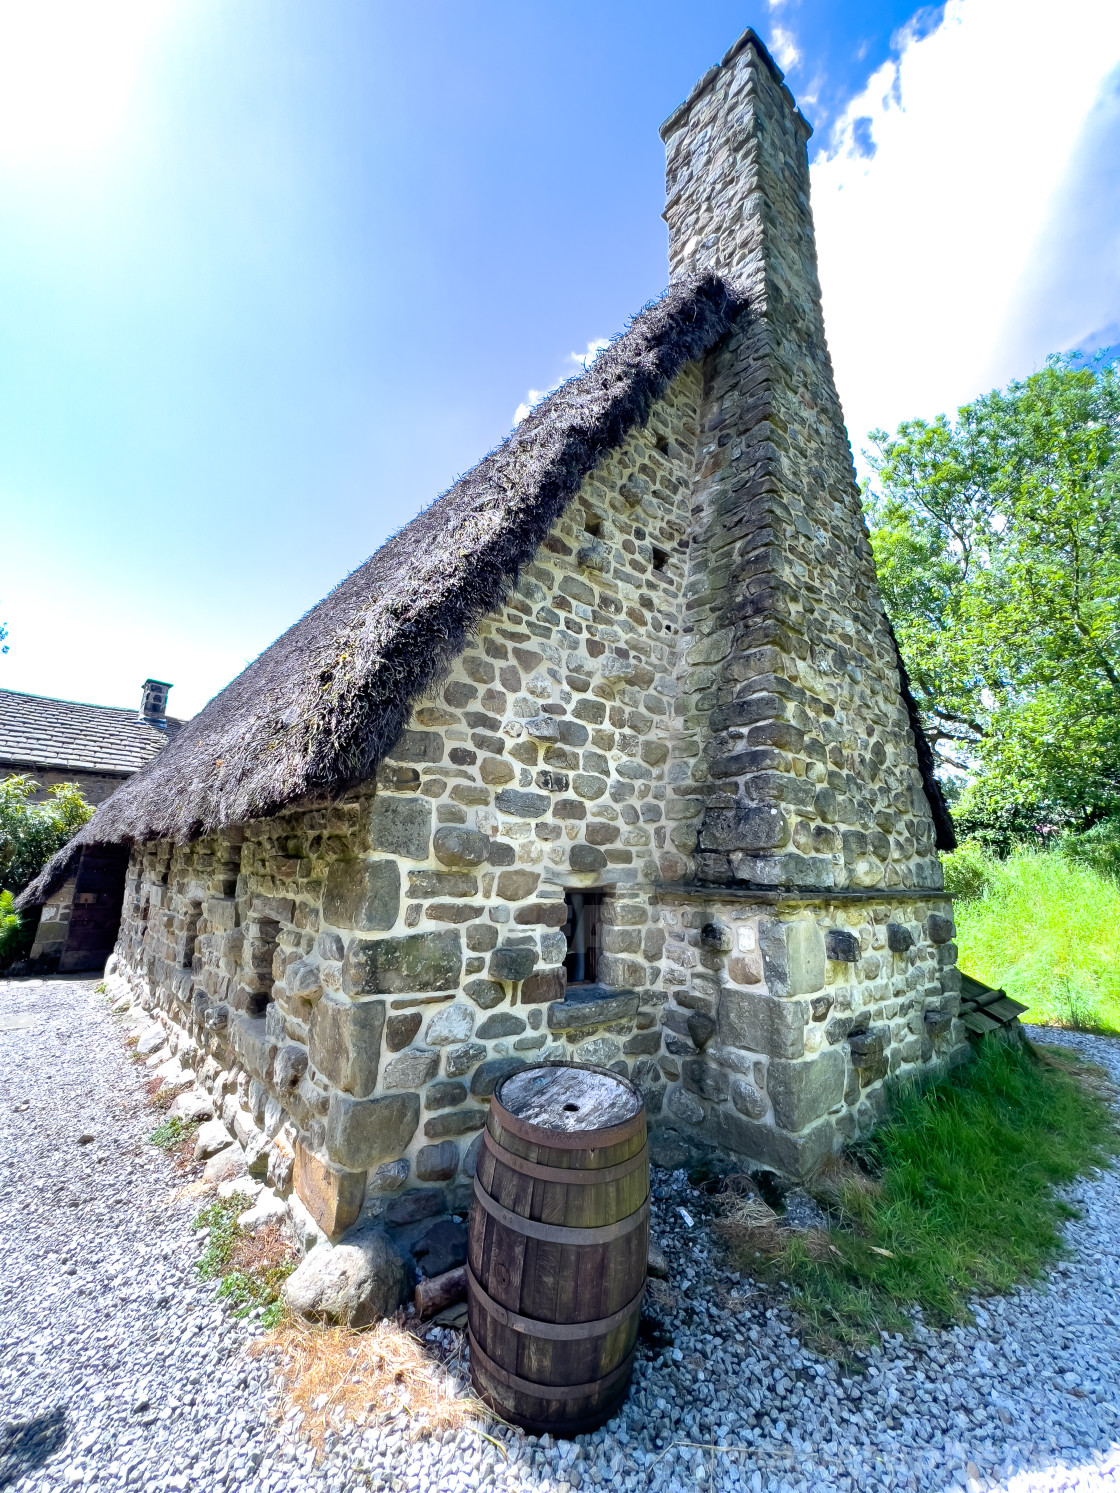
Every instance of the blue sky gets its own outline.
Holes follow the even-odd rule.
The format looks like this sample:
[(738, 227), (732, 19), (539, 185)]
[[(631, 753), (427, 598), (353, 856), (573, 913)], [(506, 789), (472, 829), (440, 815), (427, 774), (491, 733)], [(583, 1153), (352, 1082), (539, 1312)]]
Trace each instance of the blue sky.
[(751, 5), (653, 0), (385, 4), (370, 0), (108, 0), (93, 8), (72, 0), (0, 0), (0, 618), (11, 630), (0, 686), (131, 705), (146, 674), (173, 680), (172, 709), (191, 714), (267, 643), (508, 432), (518, 406), (576, 368), (575, 356), (613, 332), (666, 281), (661, 121), (748, 23), (767, 38), (810, 120), (826, 319), (855, 448), (871, 426), (944, 409), (1040, 362), (1051, 349), (1120, 338), (1120, 7), (1072, 0), (1058, 13), (1031, 0), (952, 0), (944, 7), (796, 0)]

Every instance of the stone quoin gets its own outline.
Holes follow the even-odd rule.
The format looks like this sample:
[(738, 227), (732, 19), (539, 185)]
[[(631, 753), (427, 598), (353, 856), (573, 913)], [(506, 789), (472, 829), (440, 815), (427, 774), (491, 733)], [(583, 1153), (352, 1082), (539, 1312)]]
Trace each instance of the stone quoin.
[(130, 843), (123, 914), (107, 977), (160, 1019), (179, 1064), (206, 1088), (258, 1173), (298, 1199), (335, 1238), (359, 1218), (417, 1219), (466, 1208), (489, 1097), (500, 1077), (539, 1060), (575, 1060), (627, 1074), (646, 1096), (655, 1161), (710, 1154), (800, 1177), (876, 1122), (886, 1080), (954, 1063), (965, 1052), (951, 913), (936, 855), (953, 834), (881, 600), (824, 335), (809, 196), (807, 126), (761, 42), (748, 31), (664, 125), (671, 285), (582, 375), (543, 401), (501, 446), (267, 651), (105, 806), (24, 897), (43, 902), (85, 844)]

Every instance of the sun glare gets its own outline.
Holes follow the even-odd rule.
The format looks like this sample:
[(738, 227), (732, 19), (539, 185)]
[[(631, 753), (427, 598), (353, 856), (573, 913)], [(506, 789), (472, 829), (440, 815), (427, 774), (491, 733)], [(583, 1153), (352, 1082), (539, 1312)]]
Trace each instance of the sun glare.
[(0, 0), (0, 170), (19, 173), (87, 161), (99, 153), (122, 129), (145, 62), (176, 6), (176, 0), (17, 0)]

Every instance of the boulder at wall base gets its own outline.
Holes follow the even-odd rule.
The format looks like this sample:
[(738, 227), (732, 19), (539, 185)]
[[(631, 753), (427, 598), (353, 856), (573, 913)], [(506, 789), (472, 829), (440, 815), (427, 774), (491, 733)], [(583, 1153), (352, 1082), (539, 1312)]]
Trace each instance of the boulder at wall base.
[(284, 1284), (284, 1297), (290, 1309), (306, 1318), (357, 1327), (367, 1326), (393, 1314), (411, 1292), (413, 1281), (411, 1269), (378, 1226), (364, 1225), (348, 1232), (334, 1249), (314, 1249)]
[(430, 1226), (412, 1245), (411, 1252), (421, 1271), (428, 1278), (433, 1278), (465, 1263), (467, 1256), (467, 1232), (465, 1226), (450, 1219), (441, 1219)]
[(218, 1120), (209, 1120), (200, 1126), (196, 1136), (194, 1155), (196, 1161), (207, 1160), (235, 1143), (222, 1121)]
[(234, 1143), (212, 1156), (206, 1163), (203, 1176), (206, 1183), (214, 1185), (233, 1179), (248, 1179), (248, 1169), (245, 1154), (240, 1145)]
[(212, 1121), (214, 1111), (213, 1100), (204, 1090), (192, 1089), (179, 1095), (173, 1102), (169, 1111), (169, 1118), (176, 1118), (185, 1122), (208, 1122)]
[(138, 1057), (147, 1058), (162, 1048), (166, 1041), (166, 1033), (158, 1023), (153, 1023), (144, 1030), (139, 1037), (134, 1051)]

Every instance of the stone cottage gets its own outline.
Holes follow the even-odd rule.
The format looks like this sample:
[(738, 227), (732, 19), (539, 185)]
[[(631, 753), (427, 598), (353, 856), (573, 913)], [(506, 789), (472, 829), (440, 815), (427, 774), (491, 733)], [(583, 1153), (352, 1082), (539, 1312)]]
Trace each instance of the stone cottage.
[[(27, 775), (39, 786), (31, 801), (44, 802), (51, 788), (64, 783), (75, 784), (91, 804), (98, 805), (167, 746), (184, 723), (166, 714), (170, 683), (148, 678), (142, 686), (139, 710), (94, 705), (0, 689), (0, 779)], [(120, 920), (123, 867), (128, 857), (116, 846), (89, 845), (54, 887), (41, 907), (28, 967), (39, 972), (102, 969), (113, 946)]]
[(537, 1060), (575, 1060), (626, 1072), (642, 1087), (663, 1156), (706, 1150), (797, 1176), (874, 1123), (885, 1079), (952, 1062), (963, 1048), (952, 920), (936, 853), (953, 833), (880, 597), (823, 330), (809, 192), (806, 124), (760, 40), (748, 30), (665, 124), (671, 284), (588, 369), (542, 402), (511, 436), (260, 656), (141, 774), (118, 791), (29, 894), (44, 897), (84, 843), (131, 846), (112, 978), (160, 1015), (184, 1064), (213, 1092), (258, 1172), (296, 1193), (326, 1233), (337, 1235), (364, 1211), (402, 1218), (465, 1203), (489, 1096), (500, 1076)]

